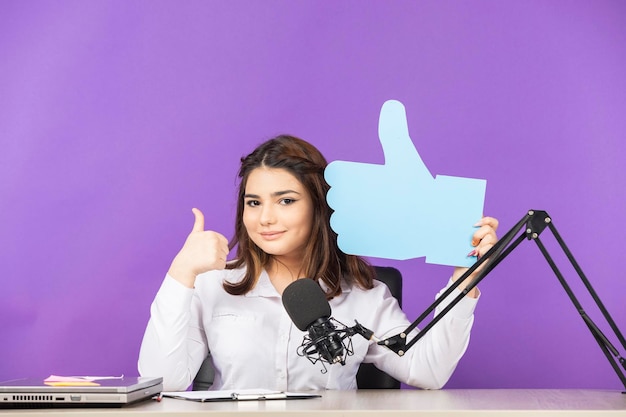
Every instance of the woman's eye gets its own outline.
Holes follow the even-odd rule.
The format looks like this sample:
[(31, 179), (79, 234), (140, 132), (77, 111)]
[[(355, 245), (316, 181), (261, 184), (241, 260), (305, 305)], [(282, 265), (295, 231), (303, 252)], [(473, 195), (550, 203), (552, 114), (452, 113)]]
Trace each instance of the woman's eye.
[(284, 205), (288, 205), (293, 203), (297, 200), (289, 198), (285, 198), (281, 200), (281, 203)]
[(255, 207), (261, 204), (260, 203), (260, 202), (256, 200), (249, 200), (245, 202), (246, 205), (251, 207)]

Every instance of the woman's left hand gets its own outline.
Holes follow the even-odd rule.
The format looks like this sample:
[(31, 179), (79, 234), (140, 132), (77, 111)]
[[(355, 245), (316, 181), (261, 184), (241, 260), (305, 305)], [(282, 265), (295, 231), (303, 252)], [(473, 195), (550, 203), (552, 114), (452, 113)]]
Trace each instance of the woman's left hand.
[(497, 243), (498, 239), (496, 233), (499, 224), (498, 220), (492, 217), (483, 217), (475, 226), (480, 228), (473, 235), (471, 244), (476, 248), (470, 253), (470, 256), (476, 256), (480, 258), (488, 251)]
[[(495, 244), (498, 240), (496, 232), (499, 223), (498, 220), (492, 217), (483, 217), (475, 226), (478, 228), (473, 235), (471, 244), (475, 247), (467, 256), (475, 256), (479, 258), (485, 255)], [(469, 269), (465, 267), (456, 267), (454, 271), (452, 279), (455, 281), (459, 278)], [(460, 285), (461, 288), (470, 283), (476, 272), (481, 269), (480, 268), (467, 278), (466, 282)], [(478, 297), (478, 292), (477, 288), (473, 288), (467, 295), (474, 298)]]

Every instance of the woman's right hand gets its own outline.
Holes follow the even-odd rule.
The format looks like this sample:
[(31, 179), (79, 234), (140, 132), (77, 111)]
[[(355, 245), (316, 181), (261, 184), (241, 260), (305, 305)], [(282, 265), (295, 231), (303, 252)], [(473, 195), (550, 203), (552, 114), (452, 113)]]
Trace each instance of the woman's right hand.
[(196, 276), (202, 273), (212, 270), (220, 270), (225, 268), (227, 256), (229, 252), (228, 241), (222, 234), (212, 231), (204, 231), (204, 215), (198, 208), (192, 208), (195, 218), (193, 227), (182, 248), (176, 256), (173, 261), (168, 272), (170, 276), (189, 288), (193, 288), (195, 283)]

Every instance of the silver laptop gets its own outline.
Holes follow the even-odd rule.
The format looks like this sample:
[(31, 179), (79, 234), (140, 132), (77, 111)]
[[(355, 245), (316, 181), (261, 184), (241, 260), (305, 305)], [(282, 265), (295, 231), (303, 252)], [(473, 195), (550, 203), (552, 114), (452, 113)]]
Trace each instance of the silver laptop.
[(26, 378), (0, 382), (0, 408), (30, 408), (63, 407), (117, 407), (151, 398), (159, 394), (162, 390), (162, 377), (126, 377), (119, 379), (97, 380), (98, 386), (54, 386), (48, 385), (41, 379)]

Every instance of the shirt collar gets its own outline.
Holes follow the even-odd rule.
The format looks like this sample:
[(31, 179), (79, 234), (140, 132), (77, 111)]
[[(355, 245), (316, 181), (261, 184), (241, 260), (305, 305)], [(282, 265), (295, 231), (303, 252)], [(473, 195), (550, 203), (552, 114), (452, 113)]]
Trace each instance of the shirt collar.
[(253, 289), (244, 295), (250, 297), (280, 297), (277, 291), (272, 284), (266, 271), (263, 269)]
[[(263, 269), (253, 289), (244, 295), (250, 297), (281, 297), (280, 295), (272, 284), (267, 273), (265, 269)], [(341, 284), (342, 293), (348, 293), (351, 291), (351, 287), (346, 281), (342, 279)], [(323, 281), (318, 281), (320, 286), (324, 292), (327, 292), (329, 288)]]

